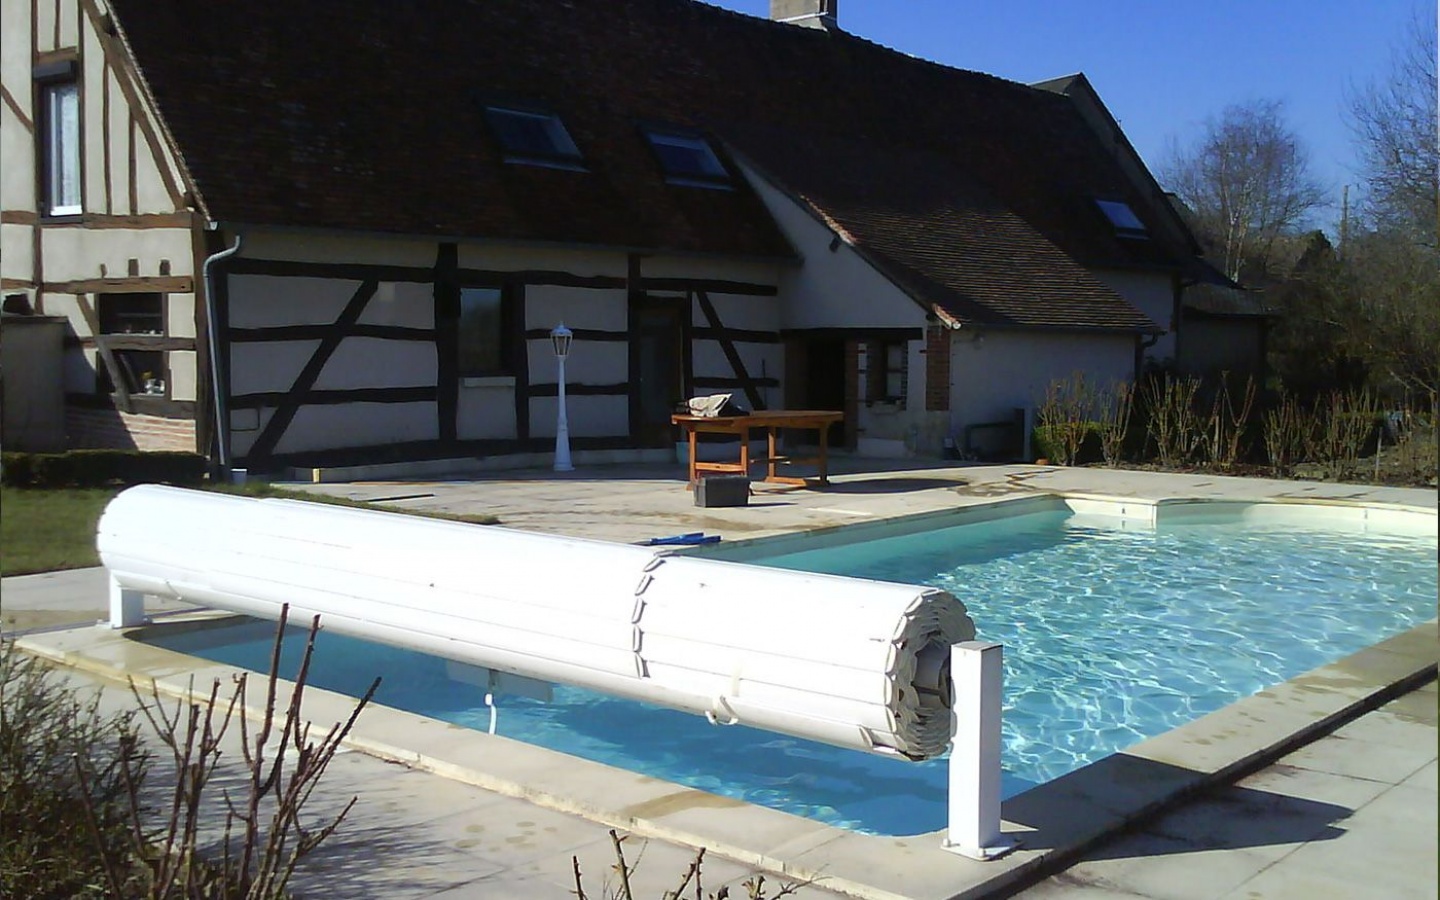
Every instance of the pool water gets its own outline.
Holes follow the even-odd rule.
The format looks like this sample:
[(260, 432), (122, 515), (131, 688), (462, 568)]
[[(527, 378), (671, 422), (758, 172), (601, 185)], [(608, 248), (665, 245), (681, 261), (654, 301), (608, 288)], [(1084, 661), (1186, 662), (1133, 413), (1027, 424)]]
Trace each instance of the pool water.
[[(1005, 643), (1004, 795), (1013, 795), (1406, 629), (1436, 615), (1435, 537), (1397, 537), (1242, 524), (1238, 519), (1191, 519), (1153, 529), (1122, 528), (1119, 519), (1040, 513), (756, 560), (757, 564), (942, 587), (963, 600), (977, 624), (977, 638)], [(710, 726), (704, 718), (558, 685), (550, 702), (501, 697), (497, 734), (867, 833), (915, 834), (943, 828), (946, 820), (946, 762), (907, 763), (747, 728)], [(377, 702), (484, 731), (490, 721), (480, 688), (448, 679), (443, 659), (324, 633), (319, 637), (311, 681), (317, 687), (359, 695), (376, 674), (384, 677)], [(156, 638), (161, 646), (262, 672), (268, 663), (272, 625), (256, 624)], [(288, 642), (281, 675), (293, 674), (303, 645), (298, 635)]]

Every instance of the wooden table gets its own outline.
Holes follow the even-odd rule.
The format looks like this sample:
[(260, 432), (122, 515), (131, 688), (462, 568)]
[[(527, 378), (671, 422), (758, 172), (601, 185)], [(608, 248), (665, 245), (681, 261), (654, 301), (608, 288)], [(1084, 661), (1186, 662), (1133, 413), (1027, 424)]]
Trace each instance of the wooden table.
[[(828, 483), (827, 470), (828, 436), (829, 426), (843, 420), (843, 412), (812, 410), (768, 410), (737, 416), (703, 417), (677, 414), (672, 416), (672, 423), (678, 425), (685, 431), (689, 449), (689, 481), (693, 486), (704, 473), (749, 474), (752, 464), (763, 461), (767, 464), (765, 482), (799, 485), (807, 484), (806, 478), (776, 475), (776, 463), (813, 464), (817, 467), (816, 479), (822, 484)], [(696, 436), (700, 433), (737, 435), (740, 439), (739, 460), (735, 462), (703, 462), (698, 460)], [(796, 458), (780, 455), (777, 446), (777, 432), (786, 429), (813, 429), (818, 431), (818, 455), (814, 457)], [(752, 459), (750, 452), (750, 432), (760, 428), (765, 429), (768, 437), (767, 454), (763, 459)]]

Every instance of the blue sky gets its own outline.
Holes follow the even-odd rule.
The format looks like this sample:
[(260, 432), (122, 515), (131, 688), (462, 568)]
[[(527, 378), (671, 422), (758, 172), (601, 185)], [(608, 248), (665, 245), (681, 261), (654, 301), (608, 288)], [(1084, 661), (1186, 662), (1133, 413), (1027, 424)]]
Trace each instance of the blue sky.
[[(1310, 151), (1312, 173), (1328, 189), (1334, 208), (1319, 212), (1316, 224), (1329, 225), (1338, 216), (1341, 185), (1358, 182), (1353, 142), (1345, 120), (1345, 94), (1388, 71), (1391, 48), (1403, 39), (1410, 17), (1421, 10), (1433, 21), (1433, 0), (840, 0), (839, 17), (843, 29), (905, 53), (1026, 83), (1080, 71), (1086, 74), (1143, 158), (1154, 169), (1165, 155), (1171, 138), (1187, 144), (1200, 134), (1207, 117), (1216, 116), (1229, 104), (1256, 99), (1279, 99), (1286, 104), (1289, 123)], [(769, 0), (708, 0), (716, 5), (759, 16), (768, 16)]]

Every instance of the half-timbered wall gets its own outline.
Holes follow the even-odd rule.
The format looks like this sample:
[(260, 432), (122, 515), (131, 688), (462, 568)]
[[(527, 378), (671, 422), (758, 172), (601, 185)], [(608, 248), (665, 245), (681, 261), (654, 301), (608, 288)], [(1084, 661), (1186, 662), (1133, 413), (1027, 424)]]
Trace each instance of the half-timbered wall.
[[(642, 441), (632, 417), (637, 380), (632, 375), (631, 308), (636, 299), (670, 301), (681, 314), (683, 394), (728, 390), (766, 406), (778, 402), (782, 366), (775, 264), (641, 256), (615, 251), (437, 243), (381, 238), (323, 236), (251, 230), (244, 234), (241, 254), (222, 263), (223, 342), (228, 348), (229, 419), (234, 456), (257, 468), (274, 459), (331, 449), (415, 445), (414, 452), (474, 455), (542, 449), (554, 438), (557, 417), (558, 369), (549, 334), (562, 321), (576, 335), (566, 366), (568, 428), (576, 449), (638, 446)], [(500, 288), (506, 302), (506, 370), (475, 375), (459, 371), (455, 357), (457, 298), (464, 288)]]
[[(5, 296), (24, 295), (34, 312), (65, 317), (68, 322), (64, 368), (67, 442), (72, 446), (125, 446), (146, 449), (196, 449), (195, 407), (200, 393), (196, 267), (199, 222), (190, 210), (178, 165), (112, 30), (102, 0), (0, 0), (0, 159), (0, 278)], [(47, 136), (41, 100), (43, 85), (74, 82), (78, 99), (78, 208), (53, 216), (46, 203), (41, 168)], [(126, 316), (109, 313), (136, 295), (158, 296), (159, 323), (147, 316), (142, 327), (125, 329)]]

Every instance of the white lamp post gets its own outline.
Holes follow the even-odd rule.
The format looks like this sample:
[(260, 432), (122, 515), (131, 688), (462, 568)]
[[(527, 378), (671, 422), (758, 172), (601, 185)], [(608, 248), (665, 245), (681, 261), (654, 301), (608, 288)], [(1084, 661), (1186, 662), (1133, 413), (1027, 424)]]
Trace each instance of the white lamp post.
[(561, 323), (549, 333), (558, 363), (558, 406), (554, 464), (553, 469), (558, 472), (573, 471), (569, 445), (566, 399), (565, 361), (569, 353), (573, 339), (573, 333)]

